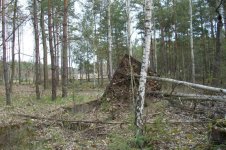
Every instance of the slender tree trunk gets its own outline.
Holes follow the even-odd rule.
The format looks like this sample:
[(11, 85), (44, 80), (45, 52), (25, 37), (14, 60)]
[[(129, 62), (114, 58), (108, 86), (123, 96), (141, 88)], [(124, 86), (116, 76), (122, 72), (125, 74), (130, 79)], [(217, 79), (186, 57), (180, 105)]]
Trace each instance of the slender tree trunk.
[(192, 0), (189, 0), (189, 5), (190, 19), (190, 42), (191, 52), (191, 56), (192, 70), (192, 82), (195, 83), (195, 63), (194, 54), (193, 39), (193, 31), (192, 16)]
[(129, 58), (130, 71), (131, 77), (130, 81), (131, 87), (131, 92), (132, 90), (130, 97), (133, 99), (131, 99), (133, 103), (135, 103), (134, 94), (134, 84), (133, 86), (134, 82), (133, 75), (133, 70), (131, 62), (131, 56), (133, 55), (132, 51), (131, 36), (131, 22), (130, 7), (131, 7), (130, 4), (131, 0), (126, 0), (126, 4), (127, 20), (127, 46), (128, 50)]
[(20, 41), (20, 30), (19, 29), (21, 28), (18, 28), (18, 63), (19, 67), (18, 65), (19, 73), (19, 83), (20, 85), (22, 81), (21, 80), (21, 54)]
[(6, 23), (5, 14), (5, 0), (2, 0), (2, 37), (3, 53), (3, 60), (4, 76), (5, 87), (6, 101), (6, 105), (11, 105), (11, 97), (9, 83), (9, 78), (8, 69), (7, 58), (6, 53), (7, 55), (6, 48), (6, 41), (5, 34), (6, 32), (5, 27), (6, 29), (5, 21)]
[(165, 35), (164, 33), (164, 29), (162, 26), (160, 30), (161, 30), (161, 50), (163, 61), (163, 65), (162, 70), (163, 74), (167, 74), (167, 56), (165, 48), (165, 43), (164, 39)]
[(55, 55), (53, 45), (53, 39), (52, 35), (53, 37), (52, 28), (52, 14), (51, 10), (52, 6), (52, 0), (48, 0), (48, 22), (49, 38), (49, 45), (51, 58), (51, 62), (52, 78), (52, 100), (55, 100), (57, 95), (57, 88), (56, 73), (56, 67), (55, 63), (56, 63)]
[[(155, 64), (154, 62), (154, 67), (156, 74), (158, 71), (158, 67), (157, 69), (158, 65), (158, 64), (157, 60), (158, 62), (157, 52), (156, 39), (156, 32), (155, 21), (153, 22), (154, 24), (154, 43), (153, 41), (154, 47), (154, 60)], [(154, 20), (154, 19), (153, 18), (153, 20)]]
[(12, 47), (12, 68), (11, 72), (10, 87), (10, 93), (12, 93), (13, 83), (15, 71), (15, 46), (16, 30), (16, 22), (17, 6), (17, 0), (15, 0), (14, 5), (13, 20), (13, 29), (12, 33), (13, 32)]
[(93, 77), (94, 89), (96, 85), (96, 78), (95, 74), (96, 70), (96, 66), (95, 62), (96, 64), (96, 58), (95, 60), (96, 56), (96, 48), (97, 46), (95, 41), (96, 39), (96, 17), (94, 11), (95, 7), (94, 9), (95, 4), (94, 6), (95, 3), (94, 0), (92, 0), (92, 18), (93, 18), (92, 22), (92, 26), (93, 34), (92, 32), (93, 36), (92, 41), (93, 49), (94, 53), (93, 51), (94, 55), (93, 70)]
[(45, 30), (44, 15), (44, 4), (45, 3), (41, 2), (41, 15), (40, 13), (41, 17), (40, 22), (42, 37), (43, 51), (43, 64), (44, 62), (43, 66), (44, 65), (43, 69), (44, 75), (44, 89), (47, 89), (48, 87), (48, 65), (47, 54), (48, 56), (47, 49), (46, 37)]
[(35, 79), (36, 94), (36, 98), (39, 99), (40, 99), (40, 91), (39, 87), (40, 81), (40, 69), (39, 64), (40, 66), (39, 59), (40, 56), (39, 51), (39, 42), (38, 25), (37, 10), (37, 5), (36, 0), (33, 0), (33, 12), (34, 18), (33, 23), (34, 27), (35, 39), (35, 76), (36, 74)]
[[(202, 66), (203, 72), (203, 84), (206, 84), (206, 79), (210, 77), (208, 77), (207, 64), (207, 57), (206, 48), (207, 50), (206, 45), (206, 34), (204, 32), (204, 21), (202, 15), (200, 19), (201, 23), (200, 21), (201, 25), (201, 47), (203, 50), (203, 60), (202, 58), (203, 62), (203, 68)], [(200, 5), (200, 13), (202, 8)]]
[(220, 36), (223, 24), (221, 18), (222, 20), (221, 16), (219, 17), (218, 18), (217, 28), (216, 39), (216, 48), (215, 57), (213, 65), (213, 79), (212, 83), (214, 86), (218, 86), (220, 85), (221, 71), (221, 56), (222, 54), (221, 49), (221, 45)]
[(80, 68), (79, 70), (80, 78), (80, 84), (82, 84), (82, 63), (81, 58), (79, 64)]
[(213, 18), (211, 17), (210, 22), (211, 36), (213, 40), (215, 38), (214, 31), (214, 27)]
[(130, 1), (132, 0), (126, 0), (126, 3), (127, 7), (126, 5), (127, 17), (127, 45), (129, 54), (131, 57), (133, 53), (132, 52), (131, 36), (131, 22), (130, 7)]
[(109, 59), (108, 57), (109, 61), (108, 59), (109, 65), (109, 77), (111, 80), (113, 75), (112, 62), (112, 43), (111, 28), (111, 0), (107, 0), (109, 1), (108, 4), (108, 47)]
[(89, 53), (89, 49), (88, 42), (87, 43), (87, 47), (86, 60), (87, 58), (86, 63), (86, 68), (85, 66), (86, 72), (86, 78), (89, 83), (90, 81), (90, 68), (89, 67), (90, 63), (88, 53)]
[[(182, 54), (182, 66), (183, 70), (182, 68), (183, 74), (183, 75), (182, 79), (185, 80), (186, 80), (186, 73), (185, 60), (185, 55), (184, 48), (182, 48), (181, 51), (182, 51), (181, 56)], [(185, 47), (185, 45), (183, 42), (183, 47)]]
[(68, 9), (68, 1), (66, 0), (64, 0), (64, 8), (63, 25), (63, 53), (62, 57), (63, 65), (62, 70), (63, 68), (62, 77), (62, 97), (67, 97), (67, 93), (68, 79), (67, 80), (68, 74), (68, 58), (67, 54), (68, 48), (67, 43), (68, 45), (67, 34), (67, 25)]
[[(56, 74), (56, 85), (59, 86), (60, 80), (60, 75), (62, 75), (62, 74), (59, 63), (60, 61), (59, 48), (57, 47), (58, 43), (57, 44), (58, 30), (58, 10), (60, 10), (55, 8), (55, 10), (53, 4), (52, 6), (52, 18), (53, 22), (52, 22), (53, 38), (53, 46), (55, 58)], [(63, 49), (63, 47), (61, 50), (62, 53)], [(64, 64), (62, 62), (62, 65), (61, 66)], [(60, 60), (62, 61), (62, 59)]]
[[(60, 42), (59, 33), (59, 26), (57, 22), (56, 27), (55, 33), (56, 31), (55, 35), (56, 41), (55, 49), (56, 55), (56, 74), (57, 80), (56, 78), (57, 82), (57, 86), (59, 84), (61, 71), (62, 69), (60, 67), (60, 54), (61, 56), (60, 51), (59, 46), (60, 48), (59, 40)], [(62, 62), (61, 66), (63, 64)], [(57, 19), (57, 16), (56, 17)]]
[(150, 47), (151, 31), (152, 23), (151, 25), (152, 9), (152, 0), (145, 0), (145, 44), (143, 52), (143, 57), (140, 76), (139, 83), (138, 91), (136, 100), (135, 115), (135, 124), (137, 128), (137, 131), (136, 136), (138, 137), (142, 135), (143, 135), (143, 113), (144, 109), (145, 93), (145, 88), (147, 73), (148, 69), (148, 65), (150, 53)]
[(97, 78), (98, 86), (100, 86), (100, 61), (97, 57)]
[(178, 37), (177, 32), (177, 27), (175, 23), (175, 34), (174, 49), (174, 70), (173, 68), (174, 73), (174, 77), (178, 78), (177, 77), (179, 76), (177, 76), (179, 68), (178, 57), (178, 39), (177, 35)]
[[(224, 15), (224, 29), (226, 30), (226, 1), (222, 1), (225, 3), (223, 3)], [(225, 40), (226, 38), (226, 32), (225, 33)]]
[(101, 88), (103, 85), (104, 80), (103, 73), (103, 59), (101, 59), (100, 62), (100, 69), (101, 83)]

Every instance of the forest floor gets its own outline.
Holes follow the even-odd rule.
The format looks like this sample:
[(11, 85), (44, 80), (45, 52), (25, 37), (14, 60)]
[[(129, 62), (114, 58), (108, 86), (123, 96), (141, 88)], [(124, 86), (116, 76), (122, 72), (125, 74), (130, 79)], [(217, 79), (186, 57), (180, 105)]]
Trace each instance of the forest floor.
[[(12, 106), (5, 106), (4, 96), (0, 97), (0, 149), (41, 149), (69, 149), (82, 149), (86, 150), (95, 149), (101, 150), (110, 149), (116, 150), (139, 149), (139, 144), (145, 145), (147, 149), (206, 149), (210, 148), (208, 134), (211, 124), (202, 120), (202, 116), (194, 111), (186, 111), (182, 108), (174, 107), (169, 101), (152, 97), (146, 98), (145, 117), (145, 135), (142, 140), (136, 139), (134, 137), (135, 128), (133, 124), (134, 116), (133, 110), (129, 108), (125, 108), (119, 111), (116, 118), (112, 118), (111, 112), (107, 111), (110, 106), (106, 104), (101, 105), (99, 109), (91, 108), (83, 108), (88, 110), (74, 112), (67, 108), (94, 100), (98, 99), (103, 93), (105, 89), (96, 89), (80, 87), (73, 92), (71, 90), (68, 98), (63, 99), (59, 98), (55, 101), (51, 101), (50, 96), (50, 90), (42, 91), (42, 100), (36, 100), (34, 86), (28, 85), (16, 85), (14, 88)], [(0, 85), (0, 95), (4, 95), (4, 87)], [(140, 143), (141, 140), (146, 143)], [(81, 122), (83, 121), (91, 121), (89, 122)]]

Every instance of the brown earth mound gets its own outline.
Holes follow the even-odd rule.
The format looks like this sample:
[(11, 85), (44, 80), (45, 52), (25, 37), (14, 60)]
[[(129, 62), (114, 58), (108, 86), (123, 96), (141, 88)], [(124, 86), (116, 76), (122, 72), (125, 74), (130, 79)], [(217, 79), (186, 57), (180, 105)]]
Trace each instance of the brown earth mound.
[[(104, 101), (111, 102), (111, 104), (118, 108), (120, 107), (124, 109), (132, 104), (133, 104), (132, 97), (131, 77), (131, 71), (130, 66), (132, 66), (132, 69), (133, 75), (140, 75), (141, 66), (141, 62), (132, 57), (129, 58), (129, 55), (125, 55), (122, 59), (117, 69), (116, 69), (112, 79), (106, 89), (103, 95), (101, 100)], [(161, 88), (160, 84), (156, 81), (152, 80), (147, 80), (146, 87), (146, 91), (156, 91), (161, 89)], [(133, 77), (134, 90), (134, 94), (136, 95), (138, 86), (139, 84), (139, 78), (135, 78)], [(149, 69), (148, 71), (148, 75), (150, 76), (154, 76), (158, 75)], [(131, 64), (130, 65), (129, 60), (131, 60)]]
[[(134, 95), (136, 95), (138, 86), (139, 84), (139, 78), (133, 76), (141, 75), (140, 74), (141, 66), (141, 62), (132, 57), (129, 58), (129, 55), (125, 55), (120, 62), (118, 67), (114, 73), (113, 77), (106, 89), (103, 95), (100, 99), (92, 101), (87, 103), (74, 106), (72, 108), (67, 107), (66, 109), (70, 109), (74, 112), (87, 112), (96, 110), (100, 108), (101, 109), (115, 114), (116, 110), (123, 110), (121, 109), (128, 110), (129, 106), (133, 106), (132, 92), (131, 79), (131, 71), (130, 66), (132, 66), (133, 82)], [(147, 80), (146, 85), (146, 91), (157, 91), (161, 89), (161, 88), (160, 84), (156, 81), (152, 80)], [(156, 77), (156, 73), (155, 73), (149, 69), (148, 71), (148, 75), (151, 76), (155, 75)], [(131, 64), (130, 65), (129, 60), (131, 60)]]

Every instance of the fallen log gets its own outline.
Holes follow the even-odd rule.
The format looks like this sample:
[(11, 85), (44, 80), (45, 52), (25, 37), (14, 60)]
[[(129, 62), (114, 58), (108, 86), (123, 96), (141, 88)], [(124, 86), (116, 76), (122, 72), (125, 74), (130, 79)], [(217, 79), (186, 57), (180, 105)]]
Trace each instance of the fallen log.
[[(200, 84), (197, 84), (189, 82), (177, 80), (168, 78), (164, 78), (153, 76), (147, 76), (147, 80), (148, 79), (159, 81), (174, 83), (178, 85), (182, 85), (189, 86), (195, 88), (197, 88), (210, 91), (219, 93), (226, 94), (226, 89), (214, 87), (204, 85)], [(139, 75), (135, 75), (135, 77), (140, 77)]]
[(226, 102), (226, 96), (222, 96), (208, 95), (194, 94), (178, 93), (173, 92), (173, 93), (160, 92), (156, 91), (149, 91), (145, 94), (148, 96), (152, 95), (150, 96), (165, 97), (178, 97), (182, 100), (187, 100), (185, 99), (190, 100), (202, 100), (213, 101), (217, 101)]

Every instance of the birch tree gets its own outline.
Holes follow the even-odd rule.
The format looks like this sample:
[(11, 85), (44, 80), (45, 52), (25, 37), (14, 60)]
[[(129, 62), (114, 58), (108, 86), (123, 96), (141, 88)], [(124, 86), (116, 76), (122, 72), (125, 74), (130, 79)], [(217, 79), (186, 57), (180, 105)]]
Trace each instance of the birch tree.
[(111, 28), (111, 0), (108, 0), (108, 12), (107, 10), (108, 14), (108, 47), (109, 59), (108, 57), (109, 61), (109, 78), (111, 79), (113, 75), (112, 62), (112, 43)]
[(192, 0), (189, 0), (189, 7), (190, 21), (190, 40), (191, 54), (192, 69), (192, 82), (195, 83), (195, 63), (194, 54), (193, 39), (193, 31), (192, 16)]
[(145, 25), (145, 43), (143, 51), (143, 56), (141, 68), (138, 91), (136, 99), (135, 114), (135, 124), (137, 128), (136, 136), (140, 136), (143, 135), (143, 113), (144, 109), (145, 93), (145, 87), (147, 75), (148, 68), (149, 62), (151, 37), (151, 31), (152, 25), (151, 21), (152, 15), (152, 0), (145, 0)]
[(5, 0), (2, 0), (2, 38), (3, 54), (3, 60), (4, 76), (5, 87), (6, 101), (6, 105), (10, 105), (11, 103), (11, 96), (9, 86), (9, 79), (7, 59), (5, 58), (7, 58), (6, 53), (7, 55), (6, 50), (6, 37), (5, 35), (6, 31), (6, 27), (5, 22), (6, 24), (5, 13)]

